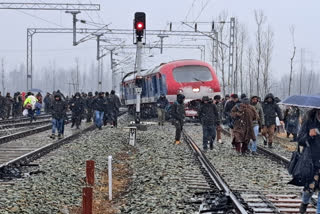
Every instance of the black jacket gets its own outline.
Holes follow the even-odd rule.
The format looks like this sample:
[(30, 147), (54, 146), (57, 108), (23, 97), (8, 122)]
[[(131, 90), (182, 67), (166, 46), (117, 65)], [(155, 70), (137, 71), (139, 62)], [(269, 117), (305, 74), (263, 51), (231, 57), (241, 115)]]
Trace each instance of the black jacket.
[(115, 112), (116, 111), (117, 111), (116, 103), (115, 102), (114, 103), (115, 99), (111, 97), (107, 97), (103, 100), (105, 100), (104, 105), (104, 110), (105, 114), (114, 114)]
[(198, 113), (199, 117), (200, 120), (202, 125), (207, 126), (214, 125), (218, 125), (220, 124), (219, 115), (216, 105), (212, 103), (202, 103), (200, 109)]
[(320, 122), (314, 118), (314, 115), (313, 118), (310, 119), (310, 117), (304, 121), (301, 128), (299, 132), (298, 139), (299, 145), (303, 146), (307, 146), (306, 142), (308, 142), (310, 146), (311, 150), (312, 159), (315, 167), (316, 167), (320, 168), (320, 135), (319, 135), (312, 137), (309, 135), (309, 131), (312, 129), (317, 128), (320, 130)]
[(95, 98), (94, 99), (92, 105), (94, 110), (102, 112), (104, 111), (105, 100), (104, 97), (99, 97), (99, 96)]
[[(269, 126), (277, 124), (276, 123), (276, 116), (278, 116), (280, 121), (283, 121), (283, 116), (281, 110), (278, 105), (278, 104), (275, 103), (274, 96), (271, 94), (267, 94), (265, 98), (263, 104), (262, 104), (265, 121), (265, 126)], [(272, 98), (272, 102), (271, 103), (267, 102), (268, 97), (269, 98)]]
[(67, 103), (64, 101), (60, 99), (59, 101), (55, 100), (52, 103), (51, 108), (52, 118), (55, 119), (62, 119), (64, 118), (67, 111)]
[(157, 101), (157, 104), (158, 108), (165, 109), (165, 108), (169, 103), (166, 97), (161, 98), (160, 96)]
[(93, 105), (94, 97), (90, 96), (88, 96), (86, 100), (86, 108), (89, 109), (93, 109)]
[(72, 98), (70, 102), (69, 101), (70, 109), (71, 110), (73, 115), (78, 115), (83, 114), (84, 110), (84, 102), (82, 98)]
[(121, 103), (119, 97), (115, 94), (110, 94), (110, 97), (108, 98), (112, 99), (112, 100), (114, 104), (115, 110), (118, 111), (121, 105)]
[(185, 117), (185, 109), (184, 104), (179, 104), (178, 102), (174, 102), (172, 105), (170, 112), (171, 117), (176, 120), (183, 121)]

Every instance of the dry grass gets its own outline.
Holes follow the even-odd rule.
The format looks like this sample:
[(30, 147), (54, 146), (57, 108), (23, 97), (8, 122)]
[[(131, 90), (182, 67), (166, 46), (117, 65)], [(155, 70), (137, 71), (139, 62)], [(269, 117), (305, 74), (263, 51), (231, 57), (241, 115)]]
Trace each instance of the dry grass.
[[(120, 212), (117, 208), (121, 203), (121, 196), (126, 193), (127, 188), (130, 184), (132, 172), (128, 162), (131, 158), (127, 153), (123, 152), (116, 155), (114, 159), (118, 160), (121, 163), (114, 164), (113, 167), (112, 181), (113, 193), (112, 191), (113, 196), (113, 200), (109, 202), (109, 186), (108, 171), (106, 168), (102, 173), (101, 180), (95, 183), (99, 183), (99, 185), (94, 186), (93, 214), (114, 214)], [(70, 214), (82, 214), (82, 207), (72, 207), (70, 210)]]

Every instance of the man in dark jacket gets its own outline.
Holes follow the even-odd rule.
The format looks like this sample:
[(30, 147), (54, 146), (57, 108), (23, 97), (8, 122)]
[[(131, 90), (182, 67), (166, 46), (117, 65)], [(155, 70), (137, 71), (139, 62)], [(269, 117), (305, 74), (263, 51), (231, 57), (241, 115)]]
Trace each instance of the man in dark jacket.
[(207, 152), (208, 146), (208, 141), (210, 145), (210, 150), (214, 149), (213, 148), (213, 140), (215, 139), (216, 133), (216, 125), (220, 124), (218, 111), (215, 104), (211, 103), (209, 103), (209, 97), (205, 95), (202, 99), (202, 101), (198, 115), (202, 125), (203, 133), (203, 150)]
[(86, 100), (87, 116), (86, 114), (87, 119), (86, 117), (86, 122), (91, 122), (93, 117), (93, 102), (94, 98), (92, 92), (89, 92)]
[(20, 92), (16, 92), (14, 95), (13, 112), (13, 117), (16, 117), (21, 116), (22, 112), (22, 108), (23, 104), (22, 97), (21, 98)]
[(281, 120), (281, 124), (283, 124), (283, 118), (281, 110), (277, 104), (276, 105), (274, 97), (272, 93), (268, 93), (270, 94), (267, 94), (262, 105), (264, 114), (265, 122), (264, 126), (262, 130), (262, 133), (264, 141), (264, 145), (266, 146), (268, 141), (268, 148), (272, 148), (274, 133), (276, 125), (276, 118), (278, 115), (280, 122)]
[(103, 124), (106, 125), (107, 125), (108, 122), (111, 123), (112, 126), (115, 126), (115, 115), (117, 114), (116, 109), (118, 107), (114, 106), (116, 105), (114, 101), (115, 101), (114, 98), (110, 97), (110, 96), (109, 92), (106, 92), (105, 95), (104, 111)]
[(237, 94), (232, 94), (230, 100), (226, 102), (224, 110), (224, 113), (227, 124), (229, 127), (230, 128), (232, 129), (232, 122), (233, 124), (232, 120), (231, 115), (230, 116), (232, 108), (237, 104), (240, 103), (239, 99)]
[(173, 124), (175, 127), (176, 128), (175, 141), (176, 144), (180, 144), (181, 133), (183, 128), (183, 123), (185, 116), (185, 109), (184, 102), (185, 96), (182, 94), (178, 94), (177, 97), (177, 101), (175, 101), (172, 105), (170, 112), (171, 116), (173, 120)]
[(169, 103), (165, 95), (162, 93), (158, 99), (157, 102), (157, 107), (158, 121), (158, 125), (164, 126), (162, 125), (164, 125), (165, 117), (165, 109), (166, 107)]
[(121, 103), (119, 97), (116, 95), (114, 90), (111, 90), (110, 95), (110, 99), (112, 99), (112, 101), (114, 104), (114, 108), (113, 123), (114, 127), (117, 127), (117, 120), (119, 112), (120, 106), (121, 108)]
[[(72, 99), (71, 100), (69, 104), (70, 108), (70, 109), (72, 112), (72, 123), (71, 128), (75, 126), (73, 125), (76, 125), (76, 128), (79, 129), (81, 122), (82, 117), (84, 110), (84, 102), (79, 92), (78, 91)], [(58, 92), (57, 94), (59, 94)]]
[(314, 169), (313, 168), (314, 176), (310, 177), (309, 181), (305, 185), (302, 196), (302, 202), (300, 208), (300, 213), (306, 213), (307, 207), (310, 202), (312, 196), (317, 190), (318, 192), (317, 212), (315, 213), (320, 213), (320, 185), (319, 179), (320, 175), (320, 131), (319, 133), (320, 127), (320, 109), (313, 109), (308, 112), (306, 117), (302, 125), (301, 129), (299, 133), (298, 138), (299, 145), (306, 147), (308, 142), (310, 147), (312, 160)]
[(50, 137), (50, 138), (55, 139), (55, 134), (57, 128), (58, 135), (58, 139), (61, 139), (63, 136), (63, 134), (64, 118), (67, 111), (67, 103), (61, 99), (61, 95), (59, 94), (55, 94), (54, 99), (54, 100), (51, 105), (50, 110), (50, 111), (52, 114), (52, 134)]
[[(223, 103), (221, 101), (221, 97), (220, 95), (216, 95), (215, 97), (214, 95), (214, 102), (217, 108), (220, 123), (222, 122), (223, 118), (222, 119), (223, 115), (223, 110), (224, 112)], [(220, 124), (216, 126), (217, 140), (219, 143), (223, 143), (222, 140), (222, 128)]]
[(50, 113), (51, 101), (50, 93), (48, 91), (44, 99), (43, 100), (45, 107), (44, 105), (45, 109), (44, 108), (45, 112), (46, 113), (48, 113), (46, 114)]
[(105, 100), (102, 92), (99, 92), (97, 97), (94, 98), (93, 103), (93, 108), (95, 112), (95, 123), (96, 127), (100, 130), (102, 129), (102, 124), (104, 113), (104, 108)]
[(6, 94), (5, 102), (6, 118), (8, 119), (10, 117), (12, 110), (13, 103), (14, 101), (9, 92)]
[(4, 121), (5, 117), (5, 97), (2, 96), (0, 91), (0, 116)]

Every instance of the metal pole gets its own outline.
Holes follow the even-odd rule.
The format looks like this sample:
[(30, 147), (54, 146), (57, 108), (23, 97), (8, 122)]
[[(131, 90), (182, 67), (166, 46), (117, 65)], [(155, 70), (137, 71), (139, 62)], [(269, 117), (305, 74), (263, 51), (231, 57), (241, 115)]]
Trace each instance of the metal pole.
[(109, 199), (111, 202), (112, 198), (112, 156), (108, 156), (108, 170), (109, 186)]
[(111, 49), (110, 52), (110, 62), (111, 76), (112, 77), (111, 80), (111, 88), (112, 86), (111, 90), (114, 90), (114, 79), (113, 64), (113, 50), (115, 49)]
[(76, 35), (77, 31), (76, 26), (77, 21), (76, 16), (79, 12), (80, 14), (80, 11), (66, 11), (66, 13), (68, 13), (72, 14), (73, 18), (73, 46), (76, 46), (78, 44), (76, 39)]
[[(142, 88), (138, 87), (136, 89), (136, 115), (135, 122), (136, 124), (140, 124), (140, 112), (141, 96)], [(139, 41), (137, 43), (137, 60), (136, 58), (137, 64), (137, 79), (140, 79), (141, 77), (141, 61), (142, 43), (143, 42)]]

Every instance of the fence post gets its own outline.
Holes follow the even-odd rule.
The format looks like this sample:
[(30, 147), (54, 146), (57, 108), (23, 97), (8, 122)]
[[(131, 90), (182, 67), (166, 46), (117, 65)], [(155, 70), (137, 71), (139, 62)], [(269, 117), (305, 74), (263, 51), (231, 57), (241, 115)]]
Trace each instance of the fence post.
[(92, 187), (84, 187), (83, 189), (83, 193), (82, 210), (82, 214), (92, 214), (93, 202), (93, 191)]
[(86, 180), (87, 184), (92, 185), (94, 185), (94, 176), (95, 162), (92, 160), (87, 160), (86, 163)]

